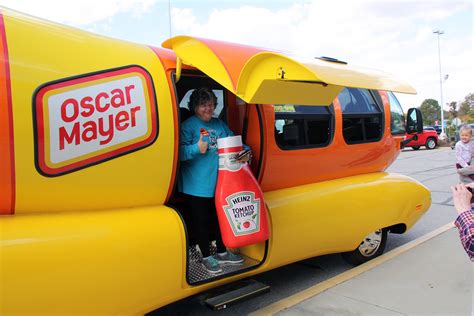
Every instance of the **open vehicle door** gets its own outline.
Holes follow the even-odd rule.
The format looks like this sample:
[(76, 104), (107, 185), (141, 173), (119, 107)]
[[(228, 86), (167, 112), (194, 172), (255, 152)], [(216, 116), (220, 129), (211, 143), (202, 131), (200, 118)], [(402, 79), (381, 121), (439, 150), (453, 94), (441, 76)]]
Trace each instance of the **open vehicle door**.
[[(306, 60), (292, 57), (276, 52), (254, 47), (206, 39), (197, 38), (186, 36), (178, 36), (169, 39), (162, 44), (163, 47), (174, 50), (178, 57), (177, 65), (183, 63), (197, 68), (219, 83), (247, 103), (270, 104), (329, 105), (344, 87), (349, 87), (391, 91), (404, 93), (415, 94), (415, 89), (403, 81), (383, 72), (371, 69), (351, 66), (338, 60), (324, 57)], [(179, 77), (180, 70), (178, 66), (177, 72)]]

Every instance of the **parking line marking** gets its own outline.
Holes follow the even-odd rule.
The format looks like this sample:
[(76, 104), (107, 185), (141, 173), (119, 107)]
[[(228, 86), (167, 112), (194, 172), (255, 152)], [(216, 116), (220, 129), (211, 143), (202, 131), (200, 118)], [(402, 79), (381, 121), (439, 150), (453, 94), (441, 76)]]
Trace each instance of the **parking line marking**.
[(299, 303), (331, 288), (379, 265), (415, 247), (441, 234), (454, 227), (454, 223), (449, 223), (418, 238), (392, 250), (370, 261), (331, 278), (281, 300), (253, 312), (248, 315), (253, 316), (272, 315), (278, 312), (291, 307)]

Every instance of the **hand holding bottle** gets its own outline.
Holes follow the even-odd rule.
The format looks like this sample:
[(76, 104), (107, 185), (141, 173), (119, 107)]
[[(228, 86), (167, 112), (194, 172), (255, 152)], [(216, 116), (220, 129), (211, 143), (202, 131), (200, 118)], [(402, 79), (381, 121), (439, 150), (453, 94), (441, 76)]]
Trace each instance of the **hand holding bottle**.
[(200, 133), (200, 137), (198, 141), (199, 152), (200, 150), (201, 154), (205, 154), (207, 150), (208, 146), (208, 141), (203, 140), (203, 137), (206, 137), (208, 140), (209, 132), (203, 128), (201, 128)]

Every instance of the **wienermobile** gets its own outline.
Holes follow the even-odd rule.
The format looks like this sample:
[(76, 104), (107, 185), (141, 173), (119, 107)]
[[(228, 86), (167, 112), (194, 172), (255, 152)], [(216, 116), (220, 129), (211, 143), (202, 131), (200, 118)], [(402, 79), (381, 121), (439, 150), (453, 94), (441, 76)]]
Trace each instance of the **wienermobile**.
[[(345, 62), (327, 57), (303, 59), (266, 49), (188, 36), (177, 36), (164, 41), (162, 49), (108, 38), (0, 8), (0, 315), (63, 314), (143, 314), (189, 296), (306, 258), (341, 252), (348, 261), (359, 264), (382, 254), (388, 233), (404, 233), (427, 211), (431, 203), (430, 191), (414, 179), (384, 171), (399, 155), (405, 131), (417, 131), (422, 124), (419, 111), (410, 111), (406, 120), (394, 93), (416, 93), (411, 86), (384, 72), (351, 66)], [(268, 211), (269, 237), (267, 241), (237, 249), (246, 261), (215, 275), (204, 274), (197, 262), (192, 233), (183, 214), (184, 201), (175, 188), (179, 167), (180, 125), (188, 114), (187, 99), (191, 90), (203, 86), (211, 87), (218, 98), (216, 113), (251, 148), (253, 155), (251, 168), (263, 192)]]

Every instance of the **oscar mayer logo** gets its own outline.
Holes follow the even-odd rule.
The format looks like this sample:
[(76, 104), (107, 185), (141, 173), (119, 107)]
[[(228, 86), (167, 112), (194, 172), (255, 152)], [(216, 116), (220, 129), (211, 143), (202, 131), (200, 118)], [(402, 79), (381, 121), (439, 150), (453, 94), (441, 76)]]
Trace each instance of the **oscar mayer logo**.
[(72, 79), (68, 79), (44, 85), (38, 90), (34, 99), (36, 148), (36, 165), (41, 173), (48, 176), (56, 176), (89, 166), (146, 146), (153, 143), (157, 135), (158, 129), (156, 104), (152, 81), (150, 76), (143, 68), (136, 66), (131, 66), (125, 68), (87, 75)]

